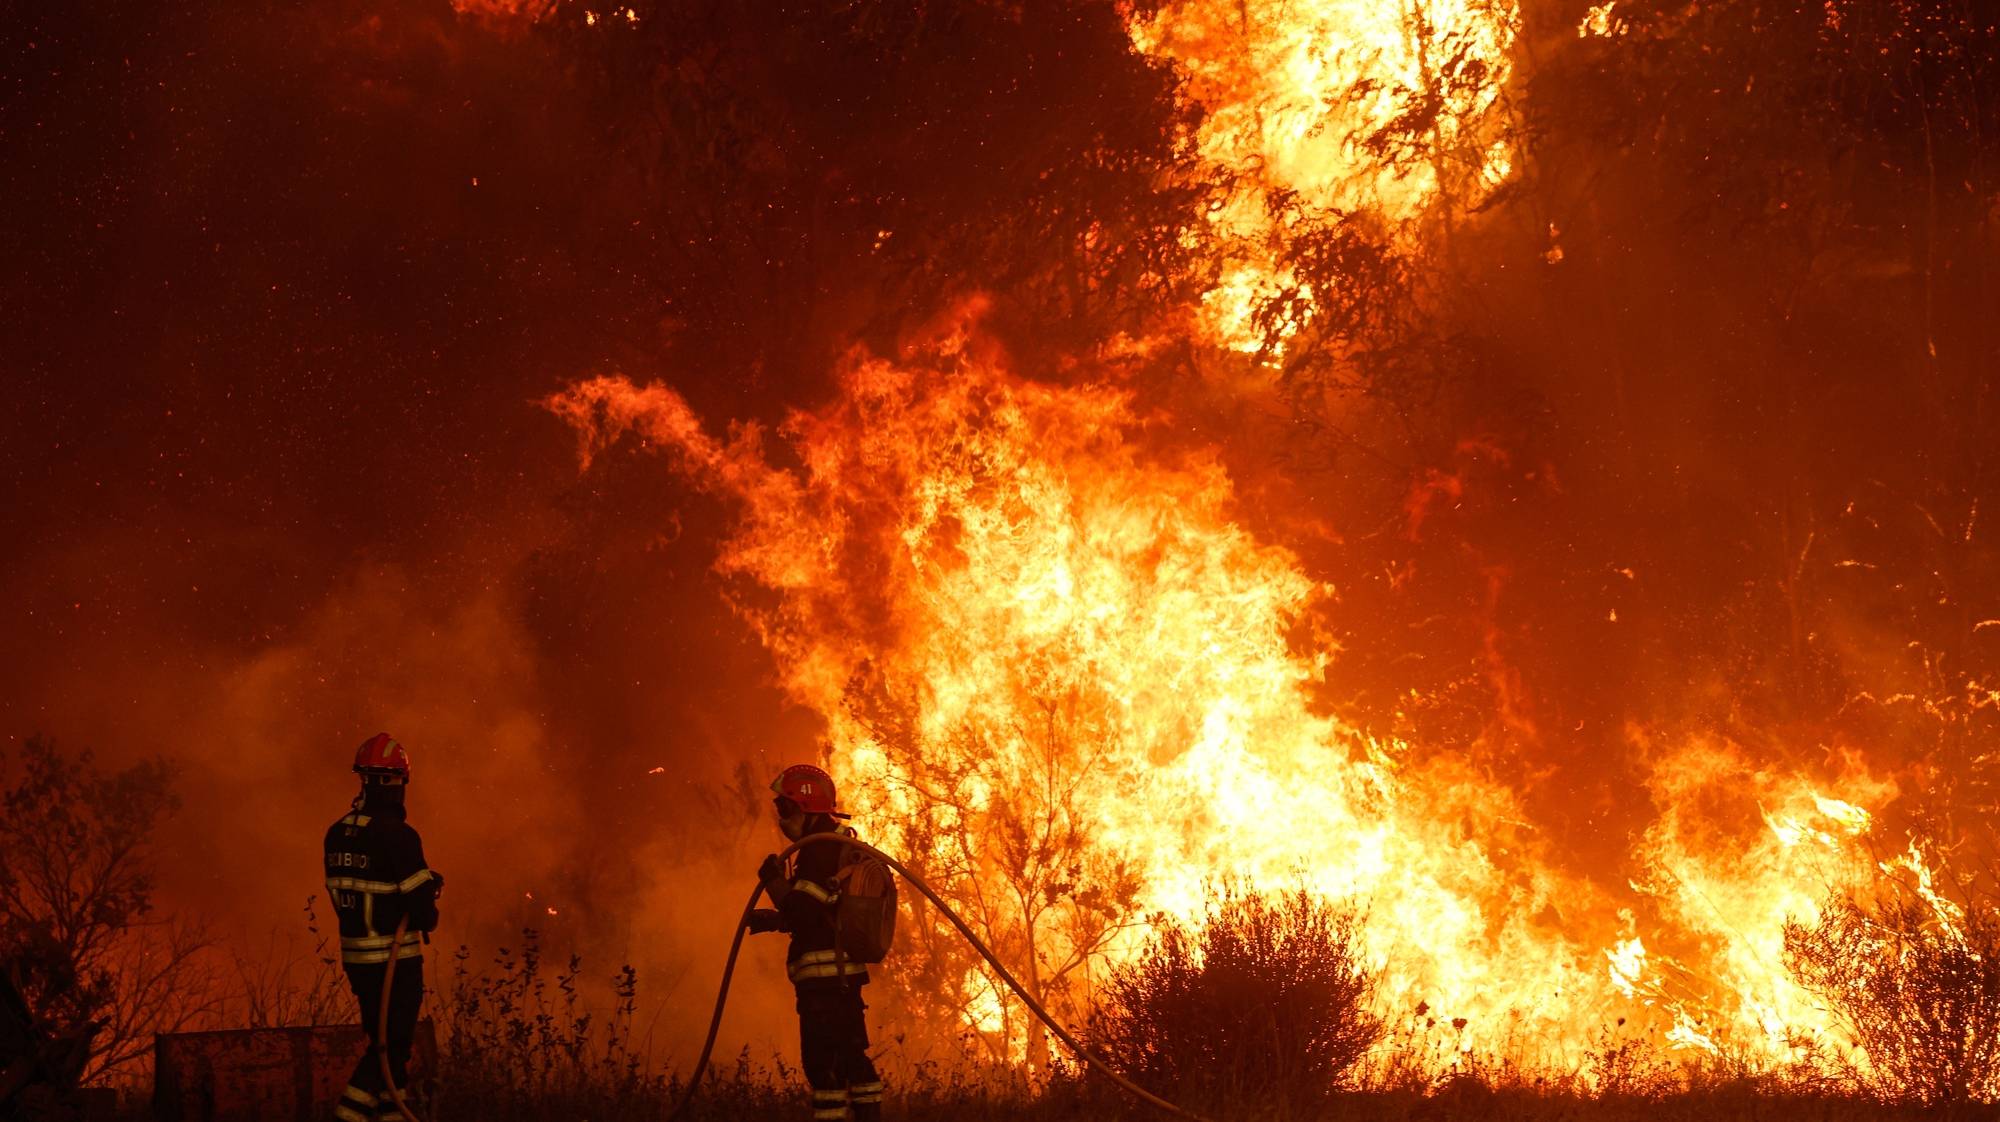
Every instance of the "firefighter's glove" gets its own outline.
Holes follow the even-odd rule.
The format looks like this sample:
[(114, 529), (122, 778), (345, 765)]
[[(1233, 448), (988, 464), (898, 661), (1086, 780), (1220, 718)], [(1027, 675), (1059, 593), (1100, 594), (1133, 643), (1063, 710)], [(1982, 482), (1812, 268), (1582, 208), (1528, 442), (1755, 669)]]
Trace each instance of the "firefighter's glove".
[(749, 931), (754, 934), (782, 930), (781, 913), (774, 909), (765, 908), (753, 910), (749, 915), (747, 926)]
[(787, 879), (783, 863), (777, 855), (773, 854), (765, 857), (758, 871), (758, 878), (761, 883), (768, 885), (775, 883), (784, 883)]
[(783, 864), (774, 854), (765, 858), (759, 869), (758, 876), (764, 892), (774, 905), (781, 905), (791, 890), (791, 885), (786, 875)]

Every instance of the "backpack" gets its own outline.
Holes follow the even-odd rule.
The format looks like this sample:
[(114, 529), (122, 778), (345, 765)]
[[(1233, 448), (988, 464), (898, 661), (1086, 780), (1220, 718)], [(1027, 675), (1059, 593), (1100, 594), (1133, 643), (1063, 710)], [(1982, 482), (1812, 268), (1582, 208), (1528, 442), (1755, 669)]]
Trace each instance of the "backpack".
[(836, 946), (845, 958), (864, 964), (876, 964), (885, 960), (893, 944), (897, 907), (897, 888), (891, 870), (878, 858), (858, 848), (844, 847), (845, 855), (835, 875), (835, 883), (838, 895), (835, 905)]

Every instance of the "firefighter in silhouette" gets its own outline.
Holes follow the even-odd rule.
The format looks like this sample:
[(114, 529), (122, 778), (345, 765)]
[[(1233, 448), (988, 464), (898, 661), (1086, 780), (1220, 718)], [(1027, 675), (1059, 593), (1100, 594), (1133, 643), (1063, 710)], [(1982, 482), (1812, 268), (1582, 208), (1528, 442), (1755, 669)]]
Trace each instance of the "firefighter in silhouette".
[[(757, 875), (775, 908), (754, 910), (749, 923), (751, 932), (786, 931), (791, 937), (786, 969), (795, 989), (801, 1040), (801, 1065), (812, 1091), (814, 1120), (852, 1118), (857, 1122), (879, 1122), (884, 1088), (870, 1056), (861, 987), (869, 981), (867, 966), (842, 954), (836, 945), (835, 904), (844, 846), (834, 842), (817, 842), (801, 849), (789, 871), (776, 855), (766, 856)], [(848, 817), (836, 810), (834, 782), (826, 772), (809, 764), (787, 767), (772, 784), (779, 827), (790, 840), (837, 830), (835, 820)]]
[[(403, 1117), (385, 1086), (379, 1050), (386, 1048), (391, 1076), (407, 1097), (407, 1068), (423, 993), (423, 944), (438, 922), (437, 902), (444, 879), (426, 865), (419, 834), (406, 821), (405, 797), (411, 773), (405, 748), (384, 732), (360, 745), (353, 767), (362, 785), (348, 813), (328, 828), (324, 842), (326, 885), (338, 918), (343, 966), (358, 1003), (369, 1046), (353, 1072), (333, 1115), (342, 1122), (382, 1122)], [(388, 1001), (387, 1041), (379, 1040), (384, 980), (392, 955), (397, 960)], [(400, 921), (408, 921), (400, 939), (395, 935)]]

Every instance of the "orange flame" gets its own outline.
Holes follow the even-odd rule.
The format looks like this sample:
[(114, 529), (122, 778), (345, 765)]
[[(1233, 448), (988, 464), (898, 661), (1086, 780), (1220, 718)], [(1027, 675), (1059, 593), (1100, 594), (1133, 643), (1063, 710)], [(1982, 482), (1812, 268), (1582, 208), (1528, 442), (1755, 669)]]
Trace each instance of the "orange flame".
[[(1299, 283), (1278, 262), (1287, 227), (1268, 204), (1272, 192), (1292, 193), (1308, 213), (1367, 212), (1390, 229), (1410, 226), (1440, 206), (1470, 207), (1510, 176), (1515, 156), (1500, 119), (1501, 96), (1512, 75), (1511, 51), (1521, 22), (1514, 0), (1247, 0), (1181, 0), (1129, 23), (1130, 38), (1140, 50), (1172, 60), (1187, 74), (1189, 95), (1206, 111), (1196, 139), (1202, 158), (1237, 184), (1222, 205), (1209, 213), (1210, 234), (1223, 261), (1220, 283), (1203, 298), (1209, 326), (1222, 346), (1257, 352), (1264, 344), (1251, 324), (1258, 306)], [(1278, 332), (1285, 338), (1303, 326), (1294, 322)]]
[[(1629, 858), (1635, 884), (1607, 887), (1565, 870), (1507, 788), (1457, 758), (1425, 758), (1315, 709), (1312, 693), (1334, 662), (1311, 628), (1330, 595), (1289, 550), (1256, 539), (1237, 519), (1232, 481), (1209, 452), (1149, 446), (1131, 395), (1112, 386), (1053, 387), (1019, 378), (953, 341), (916, 366), (856, 358), (828, 407), (792, 414), (779, 431), (800, 469), (775, 467), (756, 425), (711, 437), (675, 391), (607, 376), (584, 381), (548, 402), (582, 434), (584, 461), (628, 431), (670, 453), (689, 476), (735, 503), (743, 517), (718, 558), (742, 612), (774, 655), (783, 688), (825, 720), (830, 759), (868, 836), (921, 864), (1003, 870), (1012, 801), (1050, 799), (1048, 819), (1083, 842), (1082, 879), (1130, 876), (1135, 892), (1121, 921), (1198, 914), (1204, 880), (1225, 876), (1304, 885), (1367, 909), (1367, 958), (1382, 971), (1384, 1012), (1400, 1018), (1421, 1004), (1441, 1020), (1464, 1019), (1463, 1048), (1573, 1060), (1615, 1016), (1649, 1018), (1680, 1046), (1781, 1058), (1787, 1029), (1821, 1033), (1828, 1027), (1778, 963), (1783, 922), (1813, 916), (1827, 878), (1867, 867), (1858, 843), (1892, 788), (1858, 779), (1826, 794), (1793, 777), (1748, 771), (1727, 744), (1656, 751), (1651, 784), (1660, 814)], [(1103, 936), (987, 900), (1032, 971), (1117, 960), (1143, 935), (1143, 925)], [(990, 979), (965, 977), (961, 1017), (970, 1028), (1019, 1035)], [(894, 720), (870, 712), (857, 693), (889, 700)], [(1707, 813), (1727, 796), (1734, 816)]]
[(1649, 784), (1658, 816), (1641, 840), (1635, 859), (1641, 878), (1634, 884), (1689, 948), (1682, 960), (1647, 964), (1628, 973), (1648, 1004), (1659, 1006), (1675, 1020), (1668, 1040), (1681, 1047), (1719, 1053), (1727, 1046), (1769, 1059), (1794, 1059), (1797, 1041), (1826, 1042), (1835, 1027), (1822, 1002), (1798, 987), (1781, 964), (1785, 921), (1816, 922), (1826, 891), (1864, 879), (1872, 866), (1863, 840), (1873, 827), (1872, 816), (1857, 801), (1883, 806), (1897, 794), (1893, 785), (1863, 777), (1848, 777), (1838, 798), (1821, 794), (1799, 778), (1757, 768), (1728, 744), (1696, 742), (1665, 751), (1654, 761)]

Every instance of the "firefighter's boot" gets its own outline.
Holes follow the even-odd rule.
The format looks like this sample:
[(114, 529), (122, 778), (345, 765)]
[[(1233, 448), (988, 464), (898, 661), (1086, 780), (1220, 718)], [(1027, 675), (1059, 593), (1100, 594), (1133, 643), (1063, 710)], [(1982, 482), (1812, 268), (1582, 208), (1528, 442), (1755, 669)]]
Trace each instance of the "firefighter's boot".
[(812, 1108), (811, 1118), (817, 1122), (840, 1122), (848, 1117), (848, 1093), (845, 1088), (833, 1089), (816, 1089), (812, 1093)]
[[(883, 1083), (877, 1078), (871, 1078), (868, 1082), (849, 1085), (849, 1096), (854, 1122), (879, 1122), (882, 1112)], [(865, 1052), (861, 1060), (866, 1063)], [(871, 1064), (869, 1074), (873, 1074)]]

